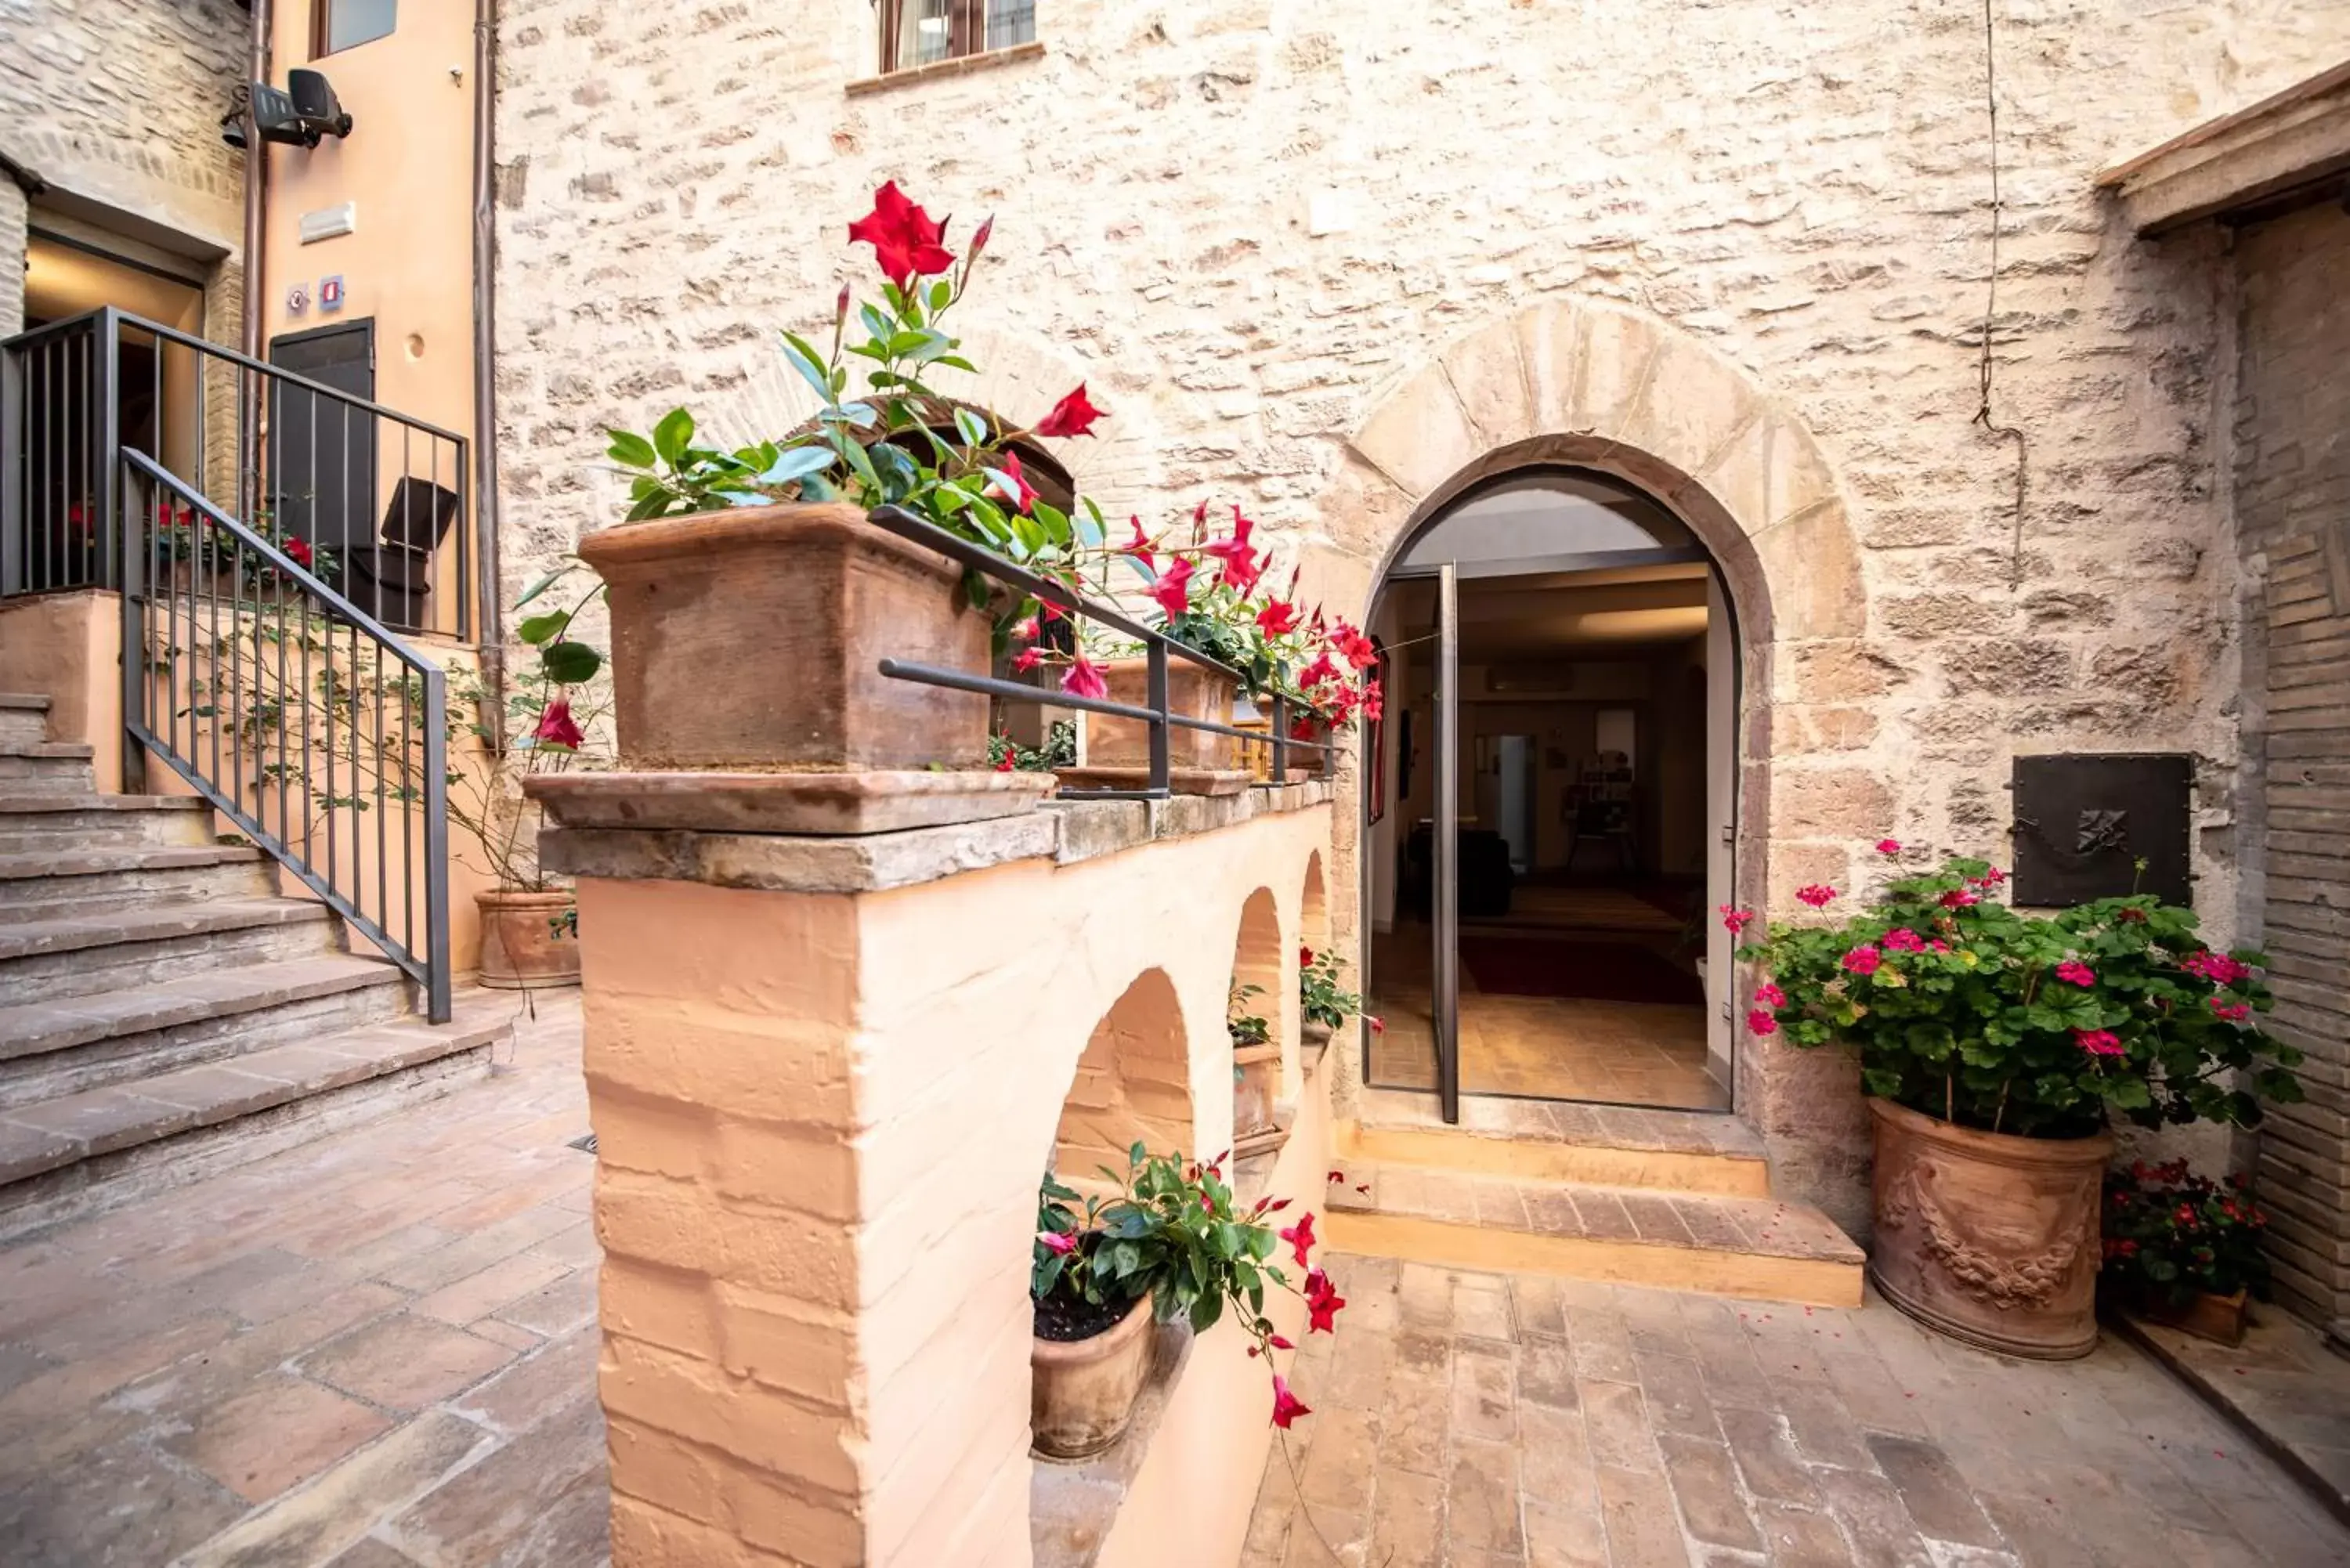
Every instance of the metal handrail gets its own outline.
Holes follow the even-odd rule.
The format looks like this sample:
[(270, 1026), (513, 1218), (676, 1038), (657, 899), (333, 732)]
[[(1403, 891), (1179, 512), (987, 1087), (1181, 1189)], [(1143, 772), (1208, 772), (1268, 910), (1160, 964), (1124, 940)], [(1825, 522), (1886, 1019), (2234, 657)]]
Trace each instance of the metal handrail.
[(1143, 790), (1061, 790), (1064, 798), (1165, 798), (1170, 794), (1169, 730), (1175, 728), (1233, 737), (1243, 742), (1270, 745), (1270, 770), (1274, 782), (1284, 780), (1291, 748), (1335, 755), (1333, 742), (1294, 740), (1288, 734), (1288, 700), (1275, 692), (1268, 731), (1263, 734), (1171, 711), (1167, 662), (1172, 657), (1228, 677), (1244, 689), (1248, 682), (1241, 670), (1131, 618), (1117, 607), (1091, 600), (981, 545), (952, 534), (899, 505), (885, 504), (868, 514), (873, 524), (1074, 617), (1093, 620), (1142, 643), (1148, 663), (1148, 707), (1088, 698), (918, 662), (885, 658), (878, 664), (881, 675), (1036, 706), (1075, 709), (1147, 723), (1150, 730), (1149, 783)]
[[(444, 672), (340, 593), (140, 451), (124, 447), (119, 454), (125, 499), (143, 482), (150, 504), (121, 506), (123, 724), (134, 749), (160, 757), (201, 796), (425, 988), (429, 1020), (446, 1023), (452, 1012), (447, 821), (447, 712)], [(185, 595), (163, 556), (152, 499), (166, 494), (188, 508), (217, 543), (199, 546)], [(300, 675), (294, 679), (287, 633), (287, 587), (301, 597)], [(389, 817), (397, 812), (401, 885), (396, 934), (390, 878), (394, 848)], [(324, 612), (325, 660), (313, 678), (310, 605)], [(221, 543), (232, 553), (225, 615), (218, 588)], [(202, 658), (174, 640), (182, 631), (213, 639)], [(387, 691), (402, 711), (396, 737), (387, 734)], [(371, 770), (374, 826), (372, 867), (365, 827)], [(338, 793), (337, 761), (348, 750), (348, 796)], [(372, 726), (360, 722), (364, 695), (373, 696)], [(348, 659), (338, 671), (337, 638), (347, 631)], [(403, 673), (388, 688), (384, 672), (387, 659)], [(299, 732), (289, 735), (288, 717), (299, 702)], [(244, 748), (259, 765), (247, 781)], [(396, 755), (400, 783), (386, 787)], [(421, 806), (421, 856), (414, 819)], [(277, 762), (265, 761), (274, 734)], [(325, 682), (314, 712), (311, 691)]]

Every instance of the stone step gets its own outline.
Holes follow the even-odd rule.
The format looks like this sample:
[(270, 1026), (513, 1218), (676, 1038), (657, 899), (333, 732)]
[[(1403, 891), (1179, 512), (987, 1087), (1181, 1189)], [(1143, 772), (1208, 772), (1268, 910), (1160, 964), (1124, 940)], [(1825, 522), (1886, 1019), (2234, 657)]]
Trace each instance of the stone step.
[(93, 749), (87, 744), (41, 741), (0, 740), (0, 789), (24, 793), (94, 793)]
[(296, 898), (220, 899), (161, 904), (112, 913), (0, 923), (0, 995), (12, 1003), (45, 1002), (153, 985), (182, 976), (213, 974), (241, 967), (337, 952), (338, 930), (325, 905)]
[(47, 739), (47, 726), (51, 702), (47, 697), (31, 694), (0, 692), (0, 744), (38, 742)]
[(1731, 1115), (1591, 1106), (1486, 1096), (1462, 1096), (1459, 1126), (1443, 1123), (1434, 1096), (1403, 1091), (1373, 1089), (1363, 1092), (1359, 1121), (1339, 1128), (1338, 1149), (1345, 1155), (1462, 1173), (1766, 1199), (1772, 1190), (1765, 1146), (1750, 1127)]
[(231, 1063), (193, 1067), (0, 1112), (0, 1243), (253, 1161), (445, 1093), (486, 1072), (493, 1049), (510, 1035), (515, 1005), (510, 999), (478, 992), (463, 997), (451, 1024), (435, 1027), (415, 1019), (380, 1023), (240, 1055)]
[(271, 897), (276, 893), (274, 870), (258, 849), (250, 846), (210, 845), (0, 854), (0, 923), (100, 913), (161, 903)]
[(1787, 1200), (1458, 1174), (1403, 1165), (1355, 1161), (1333, 1171), (1326, 1210), (1328, 1244), (1335, 1250), (1473, 1270), (1533, 1272), (1821, 1306), (1857, 1307), (1862, 1302), (1864, 1252), (1815, 1208)]
[(337, 953), (239, 967), (103, 993), (0, 1007), (0, 1106), (16, 1106), (82, 1094), (155, 1074), (204, 1064), (399, 1017), (409, 1008), (406, 973), (386, 961)]
[(210, 846), (215, 841), (213, 819), (208, 804), (191, 796), (17, 792), (0, 787), (0, 855), (147, 845), (190, 846)]

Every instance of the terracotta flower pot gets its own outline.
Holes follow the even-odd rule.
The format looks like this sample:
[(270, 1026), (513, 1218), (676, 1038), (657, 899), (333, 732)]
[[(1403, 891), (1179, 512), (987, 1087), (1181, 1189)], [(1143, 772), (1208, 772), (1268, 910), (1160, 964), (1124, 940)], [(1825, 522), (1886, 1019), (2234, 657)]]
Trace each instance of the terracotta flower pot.
[(575, 895), (568, 891), (496, 890), (475, 894), (482, 929), (479, 983), (495, 989), (533, 989), (579, 984), (580, 977), (579, 946), (576, 935), (560, 919), (576, 906)]
[[(1142, 722), (1088, 712), (1085, 717), (1087, 741), (1084, 766), (1060, 773), (1071, 787), (1139, 788), (1148, 782), (1150, 726)], [(1245, 789), (1249, 776), (1240, 766), (1236, 736), (1171, 727), (1169, 736), (1170, 787), (1179, 794), (1225, 794)], [(1237, 685), (1231, 677), (1171, 656), (1169, 662), (1169, 707), (1173, 714), (1230, 724)], [(1103, 667), (1109, 701), (1149, 707), (1148, 659), (1114, 659)]]
[(1108, 1330), (1089, 1339), (1066, 1343), (1037, 1338), (1032, 1341), (1032, 1445), (1037, 1453), (1058, 1459), (1081, 1459), (1107, 1448), (1124, 1433), (1150, 1363), (1151, 1302), (1148, 1295), (1135, 1302), (1125, 1316)]
[(1961, 1128), (1876, 1097), (1867, 1101), (1875, 1121), (1875, 1233), (1868, 1274), (1888, 1301), (1913, 1318), (1962, 1341), (2006, 1354), (2038, 1359), (2070, 1359), (2088, 1355), (2097, 1340), (2095, 1293), (2098, 1265), (2101, 1180), (2115, 1143), (2110, 1132), (2076, 1139), (2033, 1139)]
[(984, 767), (988, 700), (983, 696), (881, 676), (876, 665), (887, 657), (985, 676), (989, 666), (989, 623), (961, 603), (961, 567), (875, 526), (847, 504), (749, 507), (614, 526), (587, 536), (578, 553), (608, 583), (618, 747), (625, 767), (642, 772), (671, 769), (841, 771)]

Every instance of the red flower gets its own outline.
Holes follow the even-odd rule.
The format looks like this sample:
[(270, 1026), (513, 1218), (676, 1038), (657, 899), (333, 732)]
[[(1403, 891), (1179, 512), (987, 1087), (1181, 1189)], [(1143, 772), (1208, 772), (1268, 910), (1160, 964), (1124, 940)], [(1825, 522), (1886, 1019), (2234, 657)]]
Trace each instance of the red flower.
[(283, 552), (298, 565), (307, 567), (312, 565), (314, 558), (313, 549), (307, 541), (299, 537), (289, 537), (283, 542)]
[(967, 259), (970, 264), (975, 264), (984, 250), (992, 235), (993, 218), (991, 213), (979, 226), (972, 236), (968, 252)]
[(576, 751), (584, 738), (584, 733), (573, 719), (567, 700), (557, 699), (547, 704), (533, 733), (534, 739), (547, 745)]
[(1336, 1314), (1347, 1305), (1346, 1299), (1338, 1295), (1324, 1270), (1316, 1268), (1309, 1273), (1305, 1282), (1304, 1293), (1309, 1312), (1309, 1332), (1335, 1333), (1334, 1322)]
[(1191, 561), (1180, 557), (1173, 560), (1149, 590), (1149, 595), (1170, 619), (1183, 615), (1190, 607), (1190, 583), (1195, 568)]
[(1294, 1342), (1278, 1334), (1274, 1334), (1267, 1336), (1267, 1345), (1271, 1350), (1291, 1350), (1295, 1348)]
[(1841, 961), (1841, 967), (1849, 971), (1864, 977), (1873, 975), (1881, 966), (1881, 954), (1878, 949), (1871, 945), (1864, 944), (1848, 951)]
[(2216, 994), (2207, 1000), (2211, 1011), (2220, 1019), (2226, 1022), (2240, 1023), (2248, 1021), (2253, 1011), (2250, 1003), (2241, 1002), (2223, 1004), (2220, 997)]
[(1266, 636), (1282, 636), (1295, 630), (1300, 623), (1298, 613), (1295, 606), (1278, 598), (1268, 602), (1255, 618), (1260, 628)]
[(1308, 1263), (1310, 1249), (1316, 1243), (1314, 1234), (1314, 1215), (1308, 1211), (1294, 1227), (1284, 1228), (1278, 1232), (1280, 1239), (1292, 1244), (1296, 1263), (1302, 1267)]
[(1038, 494), (1025, 479), (1016, 451), (1005, 451), (1003, 466), (1000, 471), (991, 471), (989, 485), (1007, 501), (1014, 503), (1022, 514), (1030, 513)]
[(2126, 1054), (2126, 1048), (2116, 1035), (2106, 1030), (2085, 1030), (2074, 1029), (2074, 1033), (2077, 1044), (2083, 1051), (2095, 1055), (2110, 1056)]
[(1939, 901), (1942, 908), (1953, 909), (1967, 908), (1977, 904), (1981, 901), (1979, 894), (1970, 888), (1954, 888), (1943, 894)]
[(1364, 717), (1367, 721), (1377, 722), (1383, 717), (1383, 693), (1381, 683), (1375, 679), (1366, 683), (1363, 692), (1361, 704)]
[(1326, 1172), (1326, 1180), (1329, 1183), (1343, 1183), (1345, 1179), (1344, 1173), (1342, 1169), (1332, 1168)]
[(1230, 586), (1237, 592), (1244, 595), (1253, 589), (1262, 574), (1263, 565), (1248, 540), (1254, 523), (1243, 514), (1239, 506), (1234, 505), (1234, 534), (1228, 539), (1209, 542), (1201, 547), (1202, 553), (1220, 559), (1219, 581)]
[(1933, 939), (1928, 944), (1929, 950), (1938, 954), (1946, 954), (1950, 950), (1946, 941), (1939, 939)]
[(1320, 654), (1300, 672), (1298, 679), (1301, 688), (1309, 689), (1340, 680), (1340, 673), (1326, 651)]
[(1877, 852), (1889, 857), (1898, 855), (1903, 847), (1898, 841), (1888, 837), (1878, 841), (1875, 846)]
[(1016, 754), (1007, 746), (993, 765), (993, 771), (1000, 773), (1006, 772), (1013, 772), (1016, 770)]
[(1724, 927), (1735, 937), (1742, 932), (1743, 928), (1756, 919), (1753, 910), (1739, 909), (1726, 904), (1719, 907)]
[(1026, 673), (1037, 667), (1042, 660), (1042, 653), (1038, 649), (1032, 647), (1023, 650), (1014, 658), (1011, 667), (1015, 673)]
[(1097, 700), (1107, 699), (1108, 688), (1102, 670), (1080, 654), (1076, 658), (1071, 669), (1064, 674), (1061, 682), (1062, 691), (1075, 696)]
[(1982, 887), (1991, 887), (2000, 885), (2007, 879), (2006, 873), (1996, 867), (1989, 867), (1981, 877), (1974, 879), (1977, 885)]
[(1315, 954), (1313, 950), (1308, 946), (1302, 945), (1299, 950), (1299, 961), (1301, 967), (1309, 967), (1315, 962)]
[(1150, 542), (1145, 535), (1138, 515), (1130, 515), (1130, 523), (1133, 532), (1133, 539), (1118, 552), (1135, 557), (1144, 567), (1155, 569), (1155, 558), (1149, 545)]
[(1887, 931), (1882, 940), (1881, 945), (1886, 950), (1914, 952), (1923, 950), (1924, 943), (1914, 931), (1907, 928), (1897, 928)]
[(1076, 1234), (1047, 1231), (1038, 1233), (1038, 1241), (1048, 1251), (1057, 1255), (1066, 1256), (1074, 1251), (1078, 1244)]
[(1035, 433), (1042, 437), (1061, 438), (1088, 435), (1093, 423), (1103, 415), (1103, 411), (1090, 403), (1085, 384), (1081, 384), (1057, 402), (1053, 409), (1035, 428)]
[(2204, 950), (2193, 955), (2180, 965), (2183, 970), (2218, 985), (2230, 984), (2250, 977), (2252, 971), (2250, 967), (2230, 956)]
[(1831, 886), (1814, 884), (1798, 889), (1796, 896), (1799, 900), (1814, 909), (1822, 908), (1837, 897), (1837, 890)]
[(1331, 639), (1334, 649), (1357, 670), (1370, 668), (1378, 662), (1378, 649), (1371, 639), (1341, 619), (1335, 626)]
[(1773, 1008), (1783, 1007), (1787, 1002), (1783, 991), (1773, 981), (1765, 981), (1757, 986), (1754, 992), (1755, 1002)]
[(1364, 1018), (1375, 1034), (1384, 1034), (1386, 1028), (1383, 1019), (1376, 1015), (1364, 1014)]
[(2057, 965), (2054, 971), (2058, 979), (2083, 987), (2093, 985), (2095, 981), (2095, 972), (2086, 965), (2077, 961), (2068, 960)]
[(1311, 1409), (1296, 1398), (1290, 1391), (1284, 1378), (1277, 1375), (1274, 1377), (1274, 1403), (1272, 1417), (1272, 1424), (1284, 1429), (1288, 1429), (1295, 1417), (1311, 1414)]
[(892, 180), (875, 192), (873, 212), (849, 226), (849, 241), (872, 244), (883, 274), (902, 289), (914, 276), (941, 274), (952, 267), (955, 257), (942, 246), (943, 226), (908, 199)]
[(1758, 1036), (1766, 1036), (1776, 1033), (1778, 1024), (1772, 1012), (1765, 1008), (1759, 1007), (1750, 1011), (1747, 1016), (1747, 1023), (1751, 1033)]

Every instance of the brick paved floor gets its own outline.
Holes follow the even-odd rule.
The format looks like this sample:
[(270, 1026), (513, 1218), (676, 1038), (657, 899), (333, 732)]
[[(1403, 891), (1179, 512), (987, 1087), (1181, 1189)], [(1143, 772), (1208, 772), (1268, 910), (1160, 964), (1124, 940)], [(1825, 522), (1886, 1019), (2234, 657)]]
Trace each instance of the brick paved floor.
[(438, 1101), (0, 1251), (0, 1562), (11, 1568), (155, 1568), (177, 1561), (260, 1568), (333, 1563), (338, 1568), (505, 1564), (589, 1568), (608, 1555), (603, 1432), (594, 1396), (596, 1246), (588, 1216), (592, 1157), (565, 1146), (587, 1128), (575, 996), (561, 996), (519, 1024), (510, 1065)]
[(2002, 1360), (1926, 1334), (1878, 1302), (1852, 1312), (1767, 1305), (1638, 1289), (1338, 1257), (1329, 1265), (1349, 1303), (1336, 1336), (1310, 1336), (1292, 1385), (1315, 1412), (1295, 1428), (1288, 1461), (1277, 1445), (1263, 1481), (1243, 1568), (1310, 1568), (1335, 1561), (1305, 1521), (1339, 1550), (1335, 1562), (1367, 1568), (1644, 1568), (1770, 1563), (1776, 1568), (2171, 1568), (2175, 1565), (2336, 1565), (2350, 1562), (2350, 1535), (2168, 1375), (2111, 1336), (2091, 1359), (2057, 1367)]
[[(575, 999), (559, 999), (523, 1028), (510, 1069), (434, 1103), (0, 1252), (0, 1563), (9, 1568), (234, 1564), (238, 1568), (593, 1568), (607, 1558), (602, 1429), (595, 1402), (590, 1158), (565, 1145), (586, 1127)], [(2009, 1364), (1926, 1336), (1887, 1308), (1820, 1312), (1339, 1258), (1333, 1265), (1350, 1301), (1341, 1337), (1312, 1336), (1295, 1381), (1316, 1413), (1296, 1428), (1305, 1497), (1324, 1532), (1364, 1568), (1697, 1564), (2097, 1568), (2350, 1563), (2350, 1540), (2163, 1372), (2121, 1345), (2064, 1369)], [(1248, 1568), (1323, 1564), (1277, 1451), (1261, 1496)]]

